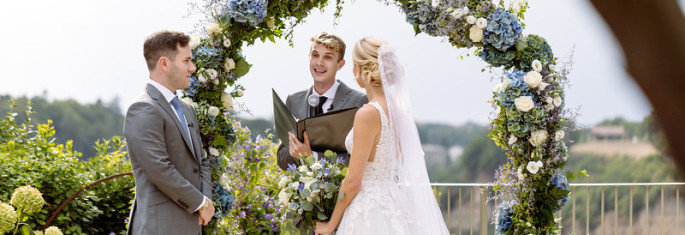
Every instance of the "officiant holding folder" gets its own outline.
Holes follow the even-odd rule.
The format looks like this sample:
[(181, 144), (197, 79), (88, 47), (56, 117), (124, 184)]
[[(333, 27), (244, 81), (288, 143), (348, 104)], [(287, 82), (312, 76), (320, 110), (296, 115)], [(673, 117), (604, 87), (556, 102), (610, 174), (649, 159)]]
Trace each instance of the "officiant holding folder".
[[(345, 65), (344, 55), (346, 46), (344, 42), (337, 36), (323, 32), (311, 38), (312, 43), (309, 54), (309, 67), (314, 83), (310, 88), (291, 94), (286, 99), (285, 106), (296, 119), (300, 120), (338, 110), (360, 107), (368, 102), (367, 96), (358, 91), (352, 89), (336, 78), (337, 71)], [(313, 156), (317, 157), (324, 156), (322, 152), (313, 151), (306, 130), (302, 141), (298, 140), (297, 133), (289, 133), (288, 141), (282, 141), (277, 154), (279, 167), (285, 171), (289, 164), (299, 165), (299, 156)], [(349, 161), (349, 153), (338, 154), (344, 158), (347, 165)], [(347, 133), (342, 133), (343, 139)]]

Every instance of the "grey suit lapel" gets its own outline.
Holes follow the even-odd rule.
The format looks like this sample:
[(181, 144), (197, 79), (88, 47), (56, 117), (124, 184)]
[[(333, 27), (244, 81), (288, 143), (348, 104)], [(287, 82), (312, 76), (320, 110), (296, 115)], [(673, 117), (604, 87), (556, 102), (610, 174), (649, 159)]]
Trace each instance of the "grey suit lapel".
[[(189, 139), (190, 138), (186, 133), (186, 132), (175, 113), (172, 109), (171, 104), (167, 102), (163, 95), (152, 85), (148, 83), (146, 90), (150, 96), (150, 97), (154, 99), (157, 103), (171, 118), (173, 120), (187, 147), (191, 150), (192, 154), (196, 156), (193, 146), (191, 146)], [(184, 109), (184, 112), (187, 112), (187, 109)], [(196, 160), (198, 157), (194, 156)]]
[(353, 90), (350, 88), (342, 82), (341, 81), (337, 89), (336, 94), (333, 101), (331, 110), (339, 110), (343, 108), (347, 102), (349, 102), (350, 98), (349, 93)]

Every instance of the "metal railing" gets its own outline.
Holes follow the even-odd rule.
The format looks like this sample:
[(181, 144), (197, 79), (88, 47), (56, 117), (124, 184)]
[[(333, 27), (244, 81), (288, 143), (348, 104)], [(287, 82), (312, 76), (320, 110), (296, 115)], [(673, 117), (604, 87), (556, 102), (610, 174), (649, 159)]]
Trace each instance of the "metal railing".
[[(565, 207), (557, 213), (555, 217), (562, 217), (562, 234), (681, 234), (681, 226), (685, 231), (685, 218), (681, 218), (680, 190), (685, 189), (685, 183), (571, 183), (571, 196)], [(488, 234), (488, 230), (494, 232), (494, 225), (491, 220), (497, 201), (487, 200), (493, 195), (492, 184), (468, 183), (433, 183), (431, 185), (435, 191), (447, 225), (452, 234)], [(658, 203), (659, 209), (657, 215), (650, 215), (650, 206)], [(607, 195), (613, 196), (613, 203), (608, 202)], [(606, 223), (613, 223), (613, 226), (607, 226)], [(607, 215), (607, 210), (614, 215)], [(666, 206), (666, 198), (670, 204)], [(633, 215), (639, 213), (637, 217)]]

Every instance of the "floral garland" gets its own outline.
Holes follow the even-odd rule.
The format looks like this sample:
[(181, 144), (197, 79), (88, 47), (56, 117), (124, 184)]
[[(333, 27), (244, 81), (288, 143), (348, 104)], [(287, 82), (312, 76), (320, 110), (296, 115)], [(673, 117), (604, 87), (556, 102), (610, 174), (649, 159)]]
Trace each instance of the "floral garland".
[[(242, 47), (254, 44), (256, 40), (275, 42), (275, 38), (284, 38), (292, 44), (292, 33), (295, 26), (301, 23), (311, 10), (324, 8), (328, 4), (327, 0), (302, 1), (296, 0), (277, 1), (259, 0), (207, 0), (199, 3), (191, 3), (192, 12), (196, 12), (206, 16), (198, 35), (192, 36), (191, 45), (196, 71), (191, 77), (190, 86), (184, 93), (183, 101), (194, 107), (198, 118), (203, 145), (212, 166), (212, 179), (215, 183), (213, 199), (216, 211), (215, 216), (210, 225), (205, 227), (205, 232), (209, 234), (275, 234), (279, 232), (282, 214), (276, 199), (278, 191), (277, 184), (270, 179), (276, 179), (278, 170), (273, 154), (276, 148), (270, 137), (253, 140), (249, 138), (249, 130), (235, 121), (235, 115), (238, 111), (233, 104), (233, 99), (243, 95), (244, 87), (236, 83), (242, 77), (249, 72), (251, 66), (242, 52)], [(342, 0), (336, 0), (336, 16), (340, 15)]]
[[(509, 162), (499, 169), (495, 188), (499, 193), (496, 197), (503, 200), (494, 216), (498, 234), (531, 233), (535, 234), (556, 232), (562, 227), (554, 214), (567, 202), (569, 191), (567, 178), (575, 178), (569, 171), (565, 176), (560, 173), (568, 156), (565, 144), (563, 127), (567, 112), (563, 109), (564, 90), (570, 65), (556, 69), (557, 62), (546, 40), (539, 35), (522, 35), (524, 14), (528, 6), (527, 1), (515, 1), (507, 5), (502, 1), (495, 5), (492, 1), (458, 0), (378, 0), (387, 4), (395, 4), (405, 13), (407, 22), (413, 25), (415, 32), (444, 37), (456, 48), (477, 48), (475, 54), (494, 67), (501, 67), (504, 71), (493, 93), (492, 103), (496, 110), (490, 125), (490, 137), (507, 152)], [(203, 141), (212, 163), (212, 178), (216, 183), (214, 201), (217, 206), (217, 220), (206, 230), (213, 234), (229, 231), (244, 233), (276, 233), (279, 221), (273, 219), (281, 211), (275, 204), (274, 183), (271, 177), (273, 162), (265, 161), (269, 154), (258, 148), (269, 143), (255, 144), (248, 138), (237, 138), (245, 132), (242, 127), (232, 125), (234, 112), (231, 99), (242, 96), (244, 88), (235, 82), (247, 73), (251, 66), (241, 52), (242, 46), (253, 44), (257, 39), (275, 41), (275, 38), (286, 38), (292, 46), (292, 27), (302, 22), (312, 9), (322, 9), (329, 2), (325, 0), (304, 1), (232, 0), (206, 0), (203, 5), (195, 4), (191, 5), (207, 16), (204, 37), (194, 37), (192, 45), (197, 71), (191, 79), (191, 86), (185, 93), (185, 101), (193, 105), (198, 115)], [(340, 15), (342, 0), (336, 0), (336, 16)], [(227, 213), (237, 220), (225, 220)], [(231, 92), (223, 92), (230, 87)]]
[[(495, 112), (490, 124), (490, 136), (507, 154), (508, 162), (498, 170), (494, 189), (499, 193), (493, 198), (502, 201), (493, 216), (497, 234), (555, 234), (561, 229), (560, 218), (555, 218), (554, 212), (560, 210), (568, 201), (570, 190), (567, 179), (576, 177), (570, 172), (560, 173), (567, 159), (567, 148), (564, 142), (564, 121), (568, 119), (568, 113), (564, 108), (564, 86), (568, 83), (569, 64), (556, 68), (557, 62), (547, 41), (538, 35), (524, 35), (522, 21), (528, 5), (527, 1), (513, 1), (506, 5), (504, 1), (494, 4), (490, 1), (456, 0), (449, 1), (439, 0), (387, 0), (383, 2), (397, 4), (405, 13), (407, 22), (413, 25), (417, 34), (422, 32), (432, 36), (447, 37), (450, 43), (457, 48), (476, 48), (476, 55), (489, 63), (491, 68), (502, 67), (503, 74), (495, 78), (502, 81), (494, 89), (492, 102)], [(583, 170), (578, 175), (586, 174)]]

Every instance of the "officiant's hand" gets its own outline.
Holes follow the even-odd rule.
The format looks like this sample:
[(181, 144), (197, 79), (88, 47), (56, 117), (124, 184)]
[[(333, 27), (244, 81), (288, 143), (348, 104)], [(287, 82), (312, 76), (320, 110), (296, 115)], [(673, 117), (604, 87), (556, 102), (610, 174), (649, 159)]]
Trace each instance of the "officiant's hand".
[(311, 149), (307, 133), (305, 130), (304, 135), (304, 143), (300, 142), (293, 132), (289, 132), (289, 147), (290, 155), (295, 158), (299, 158), (298, 159), (302, 156), (311, 156), (313, 155), (313, 151)]

